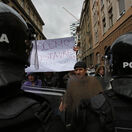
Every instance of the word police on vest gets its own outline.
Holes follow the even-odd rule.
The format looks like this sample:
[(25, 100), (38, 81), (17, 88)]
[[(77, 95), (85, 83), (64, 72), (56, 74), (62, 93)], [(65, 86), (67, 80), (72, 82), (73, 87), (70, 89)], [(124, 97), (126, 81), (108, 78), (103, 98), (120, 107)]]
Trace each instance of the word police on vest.
[(128, 63), (130, 62), (123, 62), (123, 68), (130, 67), (128, 68), (132, 68), (132, 62)]
[(0, 38), (0, 42), (4, 42), (9, 43), (9, 42), (8, 38), (6, 34), (1, 34)]

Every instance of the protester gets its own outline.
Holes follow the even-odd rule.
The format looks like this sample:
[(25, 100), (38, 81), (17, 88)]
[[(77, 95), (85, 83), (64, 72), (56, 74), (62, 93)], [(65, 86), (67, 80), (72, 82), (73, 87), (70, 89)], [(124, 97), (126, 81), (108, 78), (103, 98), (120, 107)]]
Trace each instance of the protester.
[(99, 81), (100, 82), (103, 89), (104, 91), (106, 88), (107, 84), (106, 83), (108, 82), (105, 82), (104, 77), (105, 72), (105, 68), (104, 65), (98, 65), (95, 72), (95, 76)]
[(47, 87), (51, 88), (54, 87), (58, 87), (59, 83), (58, 81), (58, 77), (52, 72), (45, 72), (44, 74), (43, 83), (43, 87)]
[(91, 77), (87, 76), (86, 71), (87, 73), (86, 64), (83, 62), (77, 62), (74, 67), (75, 71), (75, 77), (70, 80), (69, 80), (66, 92), (64, 99), (65, 107), (70, 110), (72, 111), (76, 106), (78, 106), (79, 103), (82, 98), (88, 98), (102, 91), (102, 88), (99, 82), (95, 77)]
[(103, 65), (99, 65), (96, 69), (95, 73), (96, 75), (94, 76), (101, 77), (103, 78), (105, 71), (104, 73), (105, 70)]
[(78, 132), (130, 132), (132, 129), (132, 124), (131, 120), (132, 114), (132, 68), (131, 64), (132, 50), (132, 32), (122, 35), (116, 39), (110, 48), (111, 49), (106, 51), (105, 58), (106, 64), (109, 64), (105, 67), (109, 67), (107, 72), (108, 72), (112, 79), (111, 82), (112, 89), (111, 90), (107, 90), (102, 93), (87, 100), (86, 99), (81, 102), (79, 106), (74, 113), (75, 114), (72, 123), (71, 127), (71, 131)]
[(87, 74), (86, 70), (87, 72), (87, 67), (85, 63), (80, 61), (76, 63), (74, 67), (74, 70), (76, 77), (81, 79), (82, 78), (86, 76)]
[[(31, 32), (30, 28), (27, 25), (23, 18), (12, 8), (5, 4), (1, 2), (0, 3), (0, 33), (2, 37), (0, 43), (0, 98), (0, 131), (3, 132), (64, 132), (65, 130), (64, 126), (62, 122), (59, 117), (55, 116), (50, 108), (50, 106), (46, 100), (45, 99), (31, 93), (26, 93), (22, 90), (21, 89), (21, 82), (23, 79), (25, 71), (25, 67), (30, 65), (29, 64), (29, 55), (31, 48), (31, 43), (29, 44), (30, 40), (34, 35), (35, 32)], [(28, 45), (27, 45), (26, 41), (24, 40), (28, 40)]]
[(73, 112), (76, 107), (77, 107), (79, 103), (82, 98), (89, 98), (97, 94), (102, 91), (102, 90), (101, 86), (99, 82), (95, 77), (91, 77), (87, 76), (86, 72), (87, 70), (86, 64), (83, 62), (77, 62), (74, 67), (74, 71), (75, 75), (73, 75), (71, 79), (69, 79), (65, 95), (64, 94), (63, 101), (61, 103), (59, 108), (61, 112), (65, 111), (66, 115), (65, 119), (67, 128), (69, 129), (72, 117)]
[(26, 77), (27, 75), (27, 81), (24, 82), (22, 86), (22, 87), (26, 86), (37, 87), (42, 87), (42, 82), (39, 78), (38, 80), (36, 73), (30, 72), (28, 73), (27, 73)]

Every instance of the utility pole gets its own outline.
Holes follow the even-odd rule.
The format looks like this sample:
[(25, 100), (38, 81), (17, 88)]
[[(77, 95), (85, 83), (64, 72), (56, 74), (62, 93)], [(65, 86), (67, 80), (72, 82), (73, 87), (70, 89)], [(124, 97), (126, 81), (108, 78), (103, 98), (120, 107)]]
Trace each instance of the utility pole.
[(67, 13), (68, 11), (68, 15), (69, 14), (73, 17), (78, 21), (79, 21), (75, 16), (64, 7), (62, 7)]

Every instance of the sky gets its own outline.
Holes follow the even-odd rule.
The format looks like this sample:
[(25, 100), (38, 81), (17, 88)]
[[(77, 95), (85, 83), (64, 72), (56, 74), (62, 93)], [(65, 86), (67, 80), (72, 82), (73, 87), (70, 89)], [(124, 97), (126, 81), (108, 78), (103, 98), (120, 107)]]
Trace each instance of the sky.
[[(43, 27), (43, 33), (47, 39), (51, 39), (60, 38), (69, 37), (71, 36), (70, 29), (70, 25), (75, 22), (78, 21), (72, 16), (73, 14), (79, 21), (80, 17), (83, 3), (84, 0), (32, 0), (32, 1), (38, 12), (45, 24)], [(72, 14), (71, 16), (70, 13)], [(66, 11), (67, 9), (68, 11)], [(69, 13), (67, 12), (71, 12)]]

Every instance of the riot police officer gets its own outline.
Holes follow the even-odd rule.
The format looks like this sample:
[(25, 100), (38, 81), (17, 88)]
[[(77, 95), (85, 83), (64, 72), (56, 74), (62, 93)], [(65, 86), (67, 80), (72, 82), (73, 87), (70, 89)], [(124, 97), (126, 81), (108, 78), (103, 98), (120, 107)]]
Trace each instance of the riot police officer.
[(32, 33), (31, 26), (27, 25), (23, 18), (13, 9), (7, 5), (1, 2), (0, 3), (0, 131), (13, 132), (51, 132), (55, 131), (58, 132), (62, 131), (61, 132), (65, 131), (64, 127), (59, 117), (54, 116), (52, 111), (47, 101), (37, 96), (32, 94), (26, 93), (20, 89), (21, 85), (21, 81), (23, 80), (25, 67), (29, 66), (29, 62), (28, 62), (30, 54), (31, 46), (32, 48), (30, 41), (33, 37)]
[(86, 100), (82, 100), (79, 107), (75, 111), (71, 129), (72, 131), (81, 132), (125, 132), (132, 131), (132, 120), (131, 122), (132, 116), (132, 32), (131, 32), (123, 35), (122, 35), (116, 39), (112, 45), (106, 53), (105, 56), (107, 62), (104, 64), (107, 64), (106, 68), (107, 72), (107, 75), (111, 76), (111, 85), (112, 89), (108, 90), (105, 91), (96, 96), (95, 96), (90, 99)]

